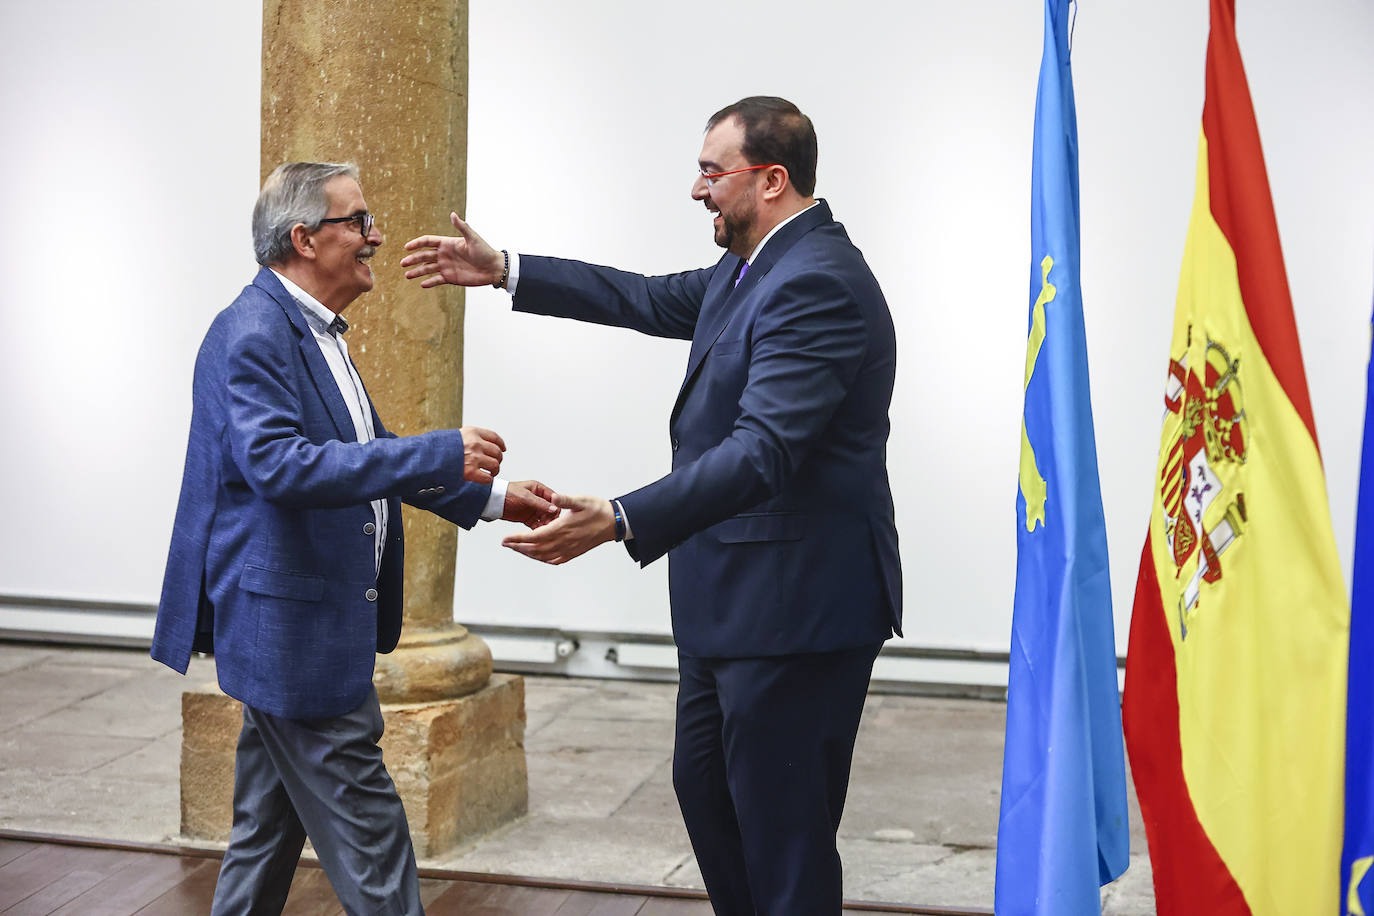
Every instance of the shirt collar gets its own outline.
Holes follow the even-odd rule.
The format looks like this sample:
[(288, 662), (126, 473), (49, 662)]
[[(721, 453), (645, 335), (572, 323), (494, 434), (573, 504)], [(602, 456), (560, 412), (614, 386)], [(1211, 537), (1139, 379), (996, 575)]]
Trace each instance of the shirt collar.
[(790, 222), (817, 205), (820, 202), (817, 200), (807, 207), (800, 210), (783, 220), (773, 227), (761, 240), (746, 260), (752, 265), (753, 262), (770, 239), (781, 229)]
[(342, 324), (342, 319), (303, 289), (281, 273), (272, 268), (272, 271), (295, 301), (310, 325), (317, 332), (323, 334), (331, 333), (331, 328), (337, 318)]

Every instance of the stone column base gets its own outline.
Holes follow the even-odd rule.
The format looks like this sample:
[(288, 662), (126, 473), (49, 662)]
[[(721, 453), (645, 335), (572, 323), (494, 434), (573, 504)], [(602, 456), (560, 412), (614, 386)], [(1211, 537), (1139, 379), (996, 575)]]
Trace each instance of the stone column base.
[[(381, 744), (385, 761), (404, 804), (417, 857), (432, 858), (526, 813), (528, 793), (524, 741), (525, 718), (523, 677), (494, 673), (485, 688), (460, 698), (433, 702), (383, 705), (385, 731)], [(242, 721), (241, 706), (212, 685), (182, 694), (183, 731), (181, 766), (181, 830), (184, 838), (227, 842), (232, 824), (232, 802), (235, 748)]]
[(528, 790), (524, 742), (525, 718), (523, 677), (494, 673), (483, 689), (459, 698), (425, 703), (388, 704), (383, 707), (386, 729), (381, 742), (384, 758), (404, 804), (417, 857), (429, 859), (527, 813)]

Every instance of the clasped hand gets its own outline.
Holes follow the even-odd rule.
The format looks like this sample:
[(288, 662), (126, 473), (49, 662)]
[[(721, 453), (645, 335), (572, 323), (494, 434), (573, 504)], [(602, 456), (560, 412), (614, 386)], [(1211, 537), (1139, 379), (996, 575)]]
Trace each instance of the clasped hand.
[(613, 510), (609, 500), (596, 497), (566, 495), (554, 493), (551, 497), (553, 505), (564, 511), (557, 518), (539, 526), (530, 526), (535, 530), (509, 535), (503, 539), (503, 545), (524, 555), (554, 565), (559, 565), (575, 558), (600, 544), (614, 539), (615, 529)]
[[(540, 528), (558, 518), (560, 510), (553, 502), (556, 493), (537, 480), (508, 482), (501, 519), (523, 524), (532, 529)], [(464, 448), (464, 479), (471, 482), (490, 483), (499, 471), (500, 465), (506, 446), (500, 435), (488, 429), (472, 426), (460, 427)]]
[(556, 494), (549, 488), (535, 479), (508, 483), (505, 499), (502, 519), (523, 524), (532, 529), (537, 529), (558, 519), (560, 510), (553, 502)]

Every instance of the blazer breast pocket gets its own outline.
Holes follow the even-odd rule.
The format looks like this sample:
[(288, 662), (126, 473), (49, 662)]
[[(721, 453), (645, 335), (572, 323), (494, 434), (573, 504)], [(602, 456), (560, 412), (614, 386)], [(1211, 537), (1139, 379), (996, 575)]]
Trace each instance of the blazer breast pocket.
[(243, 570), (239, 582), (240, 587), (248, 592), (273, 597), (308, 602), (318, 602), (323, 598), (325, 579), (320, 576), (291, 573), (279, 571), (257, 566), (247, 565)]
[(709, 355), (720, 357), (732, 356), (739, 353), (745, 347), (745, 340), (742, 338), (737, 338), (730, 340), (719, 340), (710, 348)]

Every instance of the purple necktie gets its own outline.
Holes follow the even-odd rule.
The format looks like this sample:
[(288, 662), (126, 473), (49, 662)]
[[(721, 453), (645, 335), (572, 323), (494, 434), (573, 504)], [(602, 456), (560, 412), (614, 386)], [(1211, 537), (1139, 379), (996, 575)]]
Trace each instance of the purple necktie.
[(742, 262), (742, 263), (739, 273), (734, 282), (736, 288), (743, 279), (749, 268), (749, 263), (747, 260)]

